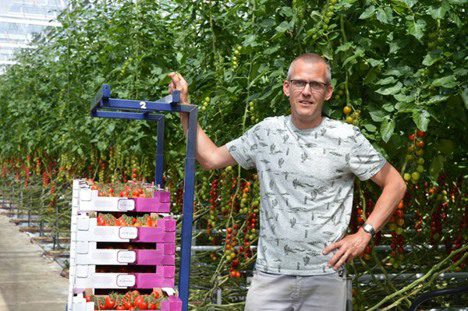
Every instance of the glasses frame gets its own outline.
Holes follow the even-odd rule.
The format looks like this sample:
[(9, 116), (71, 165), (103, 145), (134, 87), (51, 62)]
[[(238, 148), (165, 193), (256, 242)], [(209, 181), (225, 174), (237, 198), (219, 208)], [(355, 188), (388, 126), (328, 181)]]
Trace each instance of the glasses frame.
[[(311, 80), (313, 81), (309, 81), (298, 79), (290, 79), (288, 81), (293, 89), (299, 90), (302, 91), (305, 89), (306, 85), (308, 85), (310, 90), (312, 91), (321, 92), (325, 91), (325, 89), (331, 84), (329, 83), (325, 83), (317, 81)], [(320, 89), (316, 89), (312, 87), (311, 83), (316, 83), (322, 85), (322, 88)], [(303, 87), (299, 87), (295, 85), (294, 86), (295, 81), (304, 82), (306, 83)]]

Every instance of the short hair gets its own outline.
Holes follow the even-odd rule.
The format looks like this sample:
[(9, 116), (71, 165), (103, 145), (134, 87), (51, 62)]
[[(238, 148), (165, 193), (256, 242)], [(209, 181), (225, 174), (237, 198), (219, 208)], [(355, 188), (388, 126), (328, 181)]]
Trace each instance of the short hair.
[(314, 63), (321, 62), (325, 64), (326, 66), (326, 77), (327, 83), (331, 83), (331, 68), (329, 63), (326, 59), (319, 55), (314, 53), (305, 53), (295, 58), (291, 63), (288, 70), (287, 77), (288, 81), (291, 78), (293, 65), (298, 61), (303, 61), (307, 63)]

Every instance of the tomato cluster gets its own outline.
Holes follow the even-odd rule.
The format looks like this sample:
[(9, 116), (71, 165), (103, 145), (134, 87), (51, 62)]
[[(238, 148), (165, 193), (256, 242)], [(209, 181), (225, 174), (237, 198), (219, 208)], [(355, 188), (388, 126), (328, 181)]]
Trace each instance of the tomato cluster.
[(115, 216), (114, 214), (108, 213), (98, 213), (97, 218), (97, 226), (121, 226), (144, 227), (157, 227), (157, 223), (160, 218), (156, 213), (146, 214), (139, 216), (134, 217), (124, 214), (119, 215)]
[(94, 302), (95, 306), (95, 310), (159, 310), (161, 302), (166, 299), (161, 290), (159, 289), (153, 289), (152, 293), (146, 295), (140, 294), (138, 290), (130, 291), (124, 294), (112, 293), (108, 295), (103, 296), (85, 295), (86, 302)]
[(87, 181), (90, 186), (92, 190), (99, 190), (99, 196), (112, 197), (142, 198), (152, 198), (155, 190), (154, 186), (150, 184), (141, 182), (131, 181), (124, 183), (103, 184), (95, 182), (91, 179)]
[(425, 143), (423, 139), (426, 135), (426, 132), (418, 130), (416, 133), (413, 133), (408, 136), (409, 142), (406, 158), (408, 166), (413, 171), (410, 173), (404, 173), (403, 177), (405, 181), (409, 182), (410, 181), (415, 184), (420, 180), (421, 175), (425, 170), (423, 164), (426, 162), (422, 156), (424, 153), (424, 149)]

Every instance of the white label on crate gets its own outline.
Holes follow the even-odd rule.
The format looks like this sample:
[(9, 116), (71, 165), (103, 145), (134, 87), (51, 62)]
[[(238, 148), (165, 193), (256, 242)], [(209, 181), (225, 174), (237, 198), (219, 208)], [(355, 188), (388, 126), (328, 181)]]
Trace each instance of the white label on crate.
[(88, 277), (88, 265), (77, 265), (75, 270), (77, 278), (78, 277), (84, 277), (82, 278)]
[(89, 230), (89, 223), (90, 221), (88, 217), (82, 218), (79, 217), (77, 220), (77, 226), (78, 230), (86, 231)]
[(121, 199), (120, 201), (119, 199), (117, 206), (118, 210), (125, 211), (130, 211), (135, 209), (135, 201), (130, 199)]
[(117, 261), (120, 263), (134, 263), (136, 260), (136, 253), (133, 251), (119, 251), (117, 254)]
[(77, 242), (76, 247), (76, 253), (79, 254), (87, 254), (88, 252), (88, 242)]
[(135, 277), (134, 275), (120, 274), (122, 275), (118, 275), (116, 281), (117, 286), (121, 287), (125, 287), (134, 286), (135, 284)]
[(87, 190), (82, 190), (80, 193), (80, 200), (83, 201), (90, 201), (91, 199), (91, 190), (85, 189)]
[(119, 237), (122, 239), (133, 239), (137, 238), (138, 234), (138, 229), (135, 227), (120, 227), (119, 230)]
[(143, 109), (147, 109), (146, 104), (146, 102), (142, 101), (138, 104), (140, 104), (140, 108)]

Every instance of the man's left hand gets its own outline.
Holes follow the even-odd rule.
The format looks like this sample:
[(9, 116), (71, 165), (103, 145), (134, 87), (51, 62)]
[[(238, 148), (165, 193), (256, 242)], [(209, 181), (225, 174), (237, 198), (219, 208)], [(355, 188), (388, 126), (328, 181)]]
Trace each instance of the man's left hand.
[(323, 249), (323, 254), (325, 255), (332, 251), (336, 249), (338, 250), (328, 263), (328, 267), (332, 267), (336, 270), (340, 268), (344, 264), (352, 260), (353, 258), (362, 254), (369, 242), (371, 238), (370, 234), (366, 233), (361, 228), (357, 233), (345, 236), (344, 238), (339, 241), (332, 244)]

